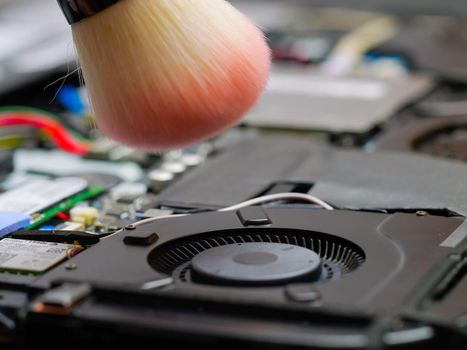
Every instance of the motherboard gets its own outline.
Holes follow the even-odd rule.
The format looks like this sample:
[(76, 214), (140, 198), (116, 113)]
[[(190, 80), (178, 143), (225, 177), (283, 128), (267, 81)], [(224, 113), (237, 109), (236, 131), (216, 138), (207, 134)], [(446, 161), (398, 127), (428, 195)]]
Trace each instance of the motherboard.
[[(240, 124), (207, 141), (157, 154), (129, 148), (106, 137), (97, 127), (75, 57), (65, 53), (71, 39), (62, 32), (61, 22), (51, 17), (49, 30), (41, 31), (42, 20), (31, 29), (15, 29), (22, 2), (0, 4), (0, 43), (9, 55), (0, 50), (0, 345), (8, 349), (116, 346), (193, 346), (207, 349), (247, 347), (253, 349), (463, 349), (467, 348), (467, 109), (467, 64), (466, 17), (461, 16), (462, 3), (437, 9), (435, 4), (386, 2), (254, 1), (231, 1), (264, 29), (274, 61), (268, 85), (259, 101)], [(36, 11), (51, 11), (48, 5), (38, 6)]]

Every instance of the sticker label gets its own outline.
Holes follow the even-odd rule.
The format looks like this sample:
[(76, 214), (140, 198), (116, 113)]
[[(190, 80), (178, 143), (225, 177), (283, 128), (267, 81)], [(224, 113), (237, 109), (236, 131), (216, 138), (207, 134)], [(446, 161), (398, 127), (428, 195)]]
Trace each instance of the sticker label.
[(51, 180), (42, 179), (40, 180), (33, 180), (21, 186), (0, 195), (0, 211), (7, 211), (18, 212), (30, 215), (41, 211), (46, 208), (51, 206), (62, 200), (86, 189), (88, 185), (87, 181), (81, 178), (69, 177), (60, 178)]
[(31, 272), (43, 272), (47, 270), (65, 259), (67, 255), (67, 250), (74, 247), (72, 245), (57, 243), (33, 241), (7, 238), (0, 241), (0, 269), (20, 271)]
[(362, 79), (350, 78), (312, 77), (306, 75), (300, 76), (295, 74), (277, 73), (272, 73), (269, 80), (266, 90), (272, 92), (285, 93), (297, 95), (304, 95), (313, 97), (330, 98), (369, 100), (379, 100), (387, 96), (388, 90), (387, 86), (381, 81), (373, 81)]

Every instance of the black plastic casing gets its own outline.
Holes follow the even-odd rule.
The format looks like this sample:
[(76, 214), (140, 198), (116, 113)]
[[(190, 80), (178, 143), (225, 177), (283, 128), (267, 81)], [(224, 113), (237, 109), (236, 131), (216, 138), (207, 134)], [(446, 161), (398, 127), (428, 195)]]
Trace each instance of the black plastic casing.
[(73, 24), (98, 13), (118, 2), (120, 0), (57, 0), (69, 24)]

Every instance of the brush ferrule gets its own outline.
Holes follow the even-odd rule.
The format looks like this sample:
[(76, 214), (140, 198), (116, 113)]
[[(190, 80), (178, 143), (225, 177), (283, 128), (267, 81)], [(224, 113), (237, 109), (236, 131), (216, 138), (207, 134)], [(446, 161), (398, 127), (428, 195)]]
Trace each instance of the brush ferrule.
[(120, 0), (57, 0), (69, 24), (72, 24), (94, 15), (100, 12), (119, 1)]

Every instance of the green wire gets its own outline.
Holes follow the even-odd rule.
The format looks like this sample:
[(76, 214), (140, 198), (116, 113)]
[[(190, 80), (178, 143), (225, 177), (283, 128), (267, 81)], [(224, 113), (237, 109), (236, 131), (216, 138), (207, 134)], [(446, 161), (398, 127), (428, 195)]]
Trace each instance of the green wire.
[[(23, 112), (27, 112), (41, 115), (49, 118), (61, 124), (62, 124), (60, 118), (56, 115), (44, 110), (32, 107), (24, 106), (10, 105), (0, 107), (0, 113)], [(86, 142), (90, 142), (90, 140), (86, 138), (72, 130), (65, 128), (73, 137), (79, 141)]]
[(9, 135), (5, 136), (0, 136), (0, 149), (1, 151), (15, 149), (21, 146), (26, 138), (21, 135)]
[(89, 188), (50, 208), (42, 213), (37, 217), (33, 219), (26, 229), (33, 229), (45, 223), (55, 217), (59, 212), (68, 211), (81, 202), (86, 200), (97, 196), (105, 191), (105, 189), (99, 186), (90, 186)]

